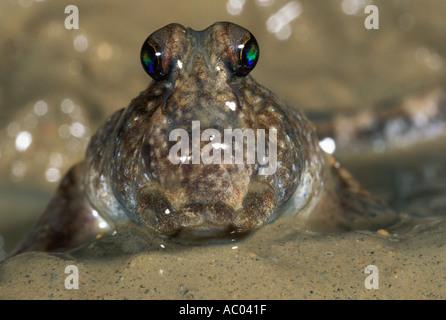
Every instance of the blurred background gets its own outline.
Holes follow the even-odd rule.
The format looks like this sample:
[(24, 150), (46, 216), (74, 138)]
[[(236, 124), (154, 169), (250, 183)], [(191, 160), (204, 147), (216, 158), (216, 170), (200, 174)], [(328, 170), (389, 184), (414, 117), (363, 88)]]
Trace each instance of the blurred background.
[[(408, 93), (419, 87), (444, 82), (446, 47), (444, 39), (446, 2), (442, 0), (374, 0), (222, 0), (154, 1), (132, 0), (128, 1), (2, 0), (0, 6), (0, 232), (5, 239), (5, 246), (8, 251), (22, 236), (42, 211), (63, 175), (71, 165), (82, 159), (90, 136), (109, 115), (127, 104), (151, 82), (140, 65), (139, 54), (142, 43), (150, 33), (174, 21), (197, 30), (204, 29), (215, 22), (225, 20), (242, 25), (254, 34), (260, 46), (260, 60), (252, 74), (254, 78), (294, 106), (307, 110), (349, 110), (371, 107), (379, 101)], [(379, 30), (366, 30), (364, 8), (371, 3), (379, 9)], [(67, 30), (64, 25), (67, 5), (76, 5), (79, 10), (79, 30)]]

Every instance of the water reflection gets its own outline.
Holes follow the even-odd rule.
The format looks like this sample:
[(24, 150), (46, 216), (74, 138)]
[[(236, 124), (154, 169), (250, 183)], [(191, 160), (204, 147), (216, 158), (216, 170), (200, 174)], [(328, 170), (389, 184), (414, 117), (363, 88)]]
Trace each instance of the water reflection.
[(32, 134), (27, 131), (21, 131), (17, 136), (15, 140), (15, 146), (18, 151), (22, 152), (28, 149), (32, 141)]
[[(290, 1), (279, 9), (278, 11), (274, 13), (269, 16), (266, 22), (266, 27), (268, 31), (274, 34), (278, 40), (287, 40), (291, 36), (292, 30), (290, 23), (294, 20), (299, 17), (302, 12), (302, 6), (300, 2), (296, 1)], [(234, 16), (241, 14), (246, 3), (246, 0), (229, 0), (226, 4), (226, 8), (228, 13)], [(273, 5), (274, 0), (256, 0), (255, 3), (260, 7), (268, 7)]]
[(59, 181), (61, 177), (61, 173), (59, 169), (50, 167), (52, 168), (48, 168), (45, 172), (45, 177), (48, 182), (55, 182)]
[(239, 15), (242, 13), (244, 5), (245, 5), (245, 0), (228, 0), (226, 7), (229, 14), (234, 15)]
[(15, 137), (20, 131), (20, 125), (15, 121), (13, 121), (9, 123), (7, 127), (7, 132), (8, 136), (13, 137)]
[(36, 115), (41, 116), (45, 115), (47, 113), (48, 109), (48, 105), (45, 101), (41, 100), (38, 100), (34, 106), (34, 111)]
[(14, 161), (11, 166), (11, 179), (13, 182), (17, 182), (21, 181), (24, 177), (27, 169), (26, 165), (21, 161), (19, 160), (15, 161)]
[(84, 34), (80, 34), (76, 36), (73, 41), (73, 45), (76, 51), (81, 52), (83, 52), (87, 50), (88, 46), (88, 39), (86, 35)]
[(33, 4), (34, 0), (18, 0), (18, 4), (22, 7), (27, 8), (31, 6)]
[(302, 5), (297, 1), (291, 1), (281, 8), (275, 13), (269, 17), (266, 23), (267, 30), (272, 33), (280, 40), (285, 40), (289, 38), (292, 32), (291, 28), (290, 23), (301, 15), (302, 11)]
[(271, 6), (274, 2), (274, 0), (256, 0), (256, 4), (260, 6), (266, 7)]
[(342, 12), (343, 12), (348, 15), (352, 15), (363, 14), (364, 12), (364, 8), (368, 5), (372, 3), (372, 1), (370, 0), (342, 0), (341, 5)]
[(427, 67), (432, 70), (436, 70), (441, 68), (443, 65), (443, 59), (438, 53), (428, 49), (428, 48), (424, 47), (420, 47), (416, 50), (415, 55), (415, 59), (418, 63), (423, 64)]
[(60, 181), (62, 175), (76, 157), (81, 157), (90, 137), (89, 122), (83, 114), (81, 106), (77, 105), (71, 98), (63, 98), (58, 105), (46, 99), (40, 99), (21, 109), (13, 119), (0, 134), (0, 155), (2, 159), (3, 170), (8, 170), (7, 174), (12, 182), (29, 181), (41, 181), (43, 177), (47, 182), (54, 183)]
[(75, 137), (80, 138), (84, 136), (86, 132), (86, 128), (85, 127), (82, 123), (78, 122), (73, 122), (70, 126), (70, 134)]
[(101, 42), (96, 46), (95, 51), (96, 57), (100, 60), (110, 60), (116, 52), (116, 51), (109, 43), (105, 42)]

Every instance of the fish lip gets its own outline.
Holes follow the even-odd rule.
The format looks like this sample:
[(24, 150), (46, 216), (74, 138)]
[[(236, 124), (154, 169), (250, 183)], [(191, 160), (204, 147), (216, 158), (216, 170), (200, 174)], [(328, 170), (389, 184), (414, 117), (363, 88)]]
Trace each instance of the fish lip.
[(221, 237), (238, 231), (234, 221), (238, 213), (234, 208), (220, 200), (216, 201), (199, 199), (190, 199), (178, 207), (173, 206), (163, 212), (159, 210), (154, 211), (153, 209), (142, 216), (151, 218), (141, 220), (141, 223), (157, 233), (161, 235), (165, 235), (169, 237), (200, 238)]
[[(221, 200), (215, 201), (210, 200), (200, 201), (195, 200), (191, 200), (179, 208), (177, 212), (181, 217), (180, 227), (177, 230), (174, 235), (176, 238), (189, 239), (202, 239), (221, 238), (235, 236), (245, 232), (235, 224), (235, 220), (239, 212)], [(188, 220), (188, 214), (191, 214), (197, 217), (197, 219)]]
[(184, 244), (200, 244), (223, 243), (229, 243), (245, 237), (253, 231), (245, 231), (240, 229), (233, 225), (219, 225), (199, 224), (201, 225), (191, 226), (181, 228), (174, 234), (170, 237), (175, 241)]

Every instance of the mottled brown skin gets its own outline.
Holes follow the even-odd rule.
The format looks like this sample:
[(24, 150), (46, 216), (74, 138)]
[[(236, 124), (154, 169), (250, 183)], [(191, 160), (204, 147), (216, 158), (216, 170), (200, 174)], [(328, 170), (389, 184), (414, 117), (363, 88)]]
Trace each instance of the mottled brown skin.
[[(155, 234), (182, 239), (198, 239), (248, 233), (260, 228), (282, 214), (291, 215), (303, 221), (304, 226), (323, 231), (335, 231), (362, 228), (377, 228), (394, 220), (396, 216), (385, 204), (368, 193), (331, 157), (321, 150), (313, 127), (301, 112), (292, 111), (270, 91), (257, 83), (248, 75), (240, 75), (235, 72), (240, 55), (238, 46), (250, 37), (249, 31), (232, 23), (221, 22), (199, 32), (174, 23), (154, 32), (149, 39), (163, 48), (162, 67), (168, 70), (168, 77), (154, 81), (124, 109), (118, 111), (105, 122), (91, 139), (83, 166), (78, 166), (68, 174), (57, 193), (44, 215), (57, 224), (44, 217), (20, 250), (49, 250), (73, 247), (80, 243), (76, 237), (80, 233), (86, 241), (102, 231), (98, 228), (89, 228), (98, 221), (72, 222), (93, 208), (107, 221), (111, 230), (131, 230), (149, 237)], [(221, 131), (228, 128), (277, 129), (277, 170), (272, 175), (259, 175), (259, 164), (172, 164), (168, 157), (169, 151), (175, 142), (169, 140), (169, 133), (178, 127), (189, 131), (193, 120), (200, 120), (201, 131), (213, 127)], [(69, 231), (62, 240), (54, 234), (68, 226)], [(234, 111), (225, 102), (235, 102)], [(78, 207), (72, 207), (73, 194)], [(67, 189), (67, 183), (75, 186)]]

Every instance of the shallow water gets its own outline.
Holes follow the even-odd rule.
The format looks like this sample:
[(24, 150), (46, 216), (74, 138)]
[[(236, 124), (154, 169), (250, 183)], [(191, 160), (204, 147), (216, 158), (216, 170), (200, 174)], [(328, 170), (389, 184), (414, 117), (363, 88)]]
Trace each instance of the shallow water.
[[(232, 15), (227, 1), (177, 1), (164, 5), (149, 1), (116, 2), (106, 1), (78, 1), (80, 30), (64, 29), (64, 9), (70, 1), (10, 1), (0, 3), (0, 35), (2, 64), (0, 70), (0, 231), (7, 252), (18, 242), (43, 209), (62, 174), (74, 163), (82, 158), (88, 138), (108, 115), (122, 107), (148, 85), (149, 80), (139, 65), (140, 44), (151, 32), (173, 21), (200, 30), (218, 20), (229, 20), (244, 26), (255, 35), (260, 45), (261, 57), (252, 77), (295, 106), (309, 110), (350, 110), (369, 107), (384, 99), (407, 94), (421, 86), (441, 84), (445, 74), (443, 30), (446, 26), (443, 16), (446, 5), (445, 1), (373, 1), (380, 11), (380, 30), (367, 30), (364, 25), (363, 7), (354, 7), (362, 1), (246, 1), (239, 15)], [(140, 253), (103, 254), (97, 247), (88, 259), (74, 260), (65, 256), (29, 253), (10, 259), (0, 267), (0, 298), (169, 298), (188, 299), (211, 298), (329, 298), (355, 299), (382, 298), (431, 298), (444, 299), (446, 295), (445, 261), (446, 169), (444, 165), (446, 149), (444, 138), (427, 144), (380, 154), (338, 155), (363, 184), (386, 199), (403, 214), (404, 221), (388, 233), (352, 232), (333, 235), (308, 234), (290, 227), (284, 219), (279, 219), (243, 241), (219, 245), (187, 246), (156, 242)], [(275, 34), (268, 30), (268, 19), (286, 5), (298, 16)], [(70, 264), (79, 266), (80, 290), (68, 290), (64, 287), (65, 267)], [(379, 267), (379, 289), (366, 289), (364, 268), (371, 264)]]

